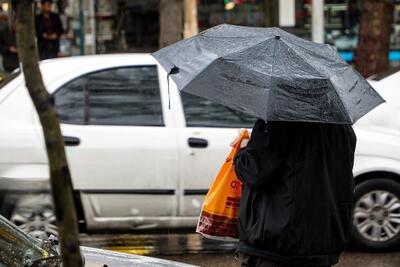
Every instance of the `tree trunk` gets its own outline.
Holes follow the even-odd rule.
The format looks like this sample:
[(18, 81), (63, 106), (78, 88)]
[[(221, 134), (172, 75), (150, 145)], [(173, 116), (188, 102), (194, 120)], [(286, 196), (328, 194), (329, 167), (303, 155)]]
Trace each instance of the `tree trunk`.
[(178, 41), (182, 39), (183, 31), (183, 0), (160, 0), (159, 9), (160, 17), (159, 21), (160, 25), (159, 44), (159, 48), (161, 48)]
[(198, 34), (198, 27), (197, 6), (197, 0), (184, 0), (184, 30), (183, 34), (184, 38), (189, 38), (197, 34)]
[(17, 43), (22, 70), (24, 74), (26, 86), (38, 114), (41, 123), (45, 141), (50, 171), (50, 180), (56, 213), (59, 238), (64, 267), (77, 267), (82, 266), (82, 258), (80, 252), (78, 231), (76, 215), (74, 204), (71, 178), (64, 148), (64, 143), (60, 128), (57, 114), (54, 105), (52, 96), (48, 93), (44, 85), (41, 75), (38, 62), (39, 59), (38, 52), (35, 42), (34, 17), (33, 18), (32, 0), (17, 0), (17, 19), (16, 29), (17, 37)]
[(390, 36), (392, 29), (394, 6), (392, 0), (363, 0), (362, 5), (358, 43), (355, 54), (355, 67), (364, 77), (368, 77), (374, 74), (386, 71), (389, 67), (389, 62), (388, 55), (390, 48)]

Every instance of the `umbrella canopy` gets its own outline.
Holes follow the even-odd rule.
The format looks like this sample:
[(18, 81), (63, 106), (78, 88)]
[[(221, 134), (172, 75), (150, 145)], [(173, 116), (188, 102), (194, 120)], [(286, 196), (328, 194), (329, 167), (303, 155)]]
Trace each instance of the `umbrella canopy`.
[(193, 37), (168, 46), (152, 54), (168, 73), (175, 82), (180, 90), (199, 96), (268, 121), (295, 121), (351, 124), (384, 101), (362, 76), (344, 61), (336, 51), (329, 45), (319, 44), (299, 38), (278, 28), (261, 28), (238, 26), (224, 24), (209, 29)]

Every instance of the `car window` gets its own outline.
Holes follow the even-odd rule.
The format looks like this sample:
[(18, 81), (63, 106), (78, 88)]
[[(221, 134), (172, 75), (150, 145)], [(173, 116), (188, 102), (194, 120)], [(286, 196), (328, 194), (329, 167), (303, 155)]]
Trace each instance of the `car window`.
[(77, 79), (70, 82), (65, 85), (54, 94), (55, 103), (56, 109), (58, 113), (60, 121), (73, 124), (85, 124), (85, 115), (87, 116), (88, 112), (85, 108), (85, 92), (84, 90), (86, 82), (86, 77), (81, 77)]
[(186, 120), (186, 125), (189, 127), (212, 127), (235, 128), (250, 128), (254, 125), (256, 118), (243, 113), (224, 106), (220, 104), (216, 103), (200, 97), (183, 92), (181, 92), (181, 96)]
[[(84, 124), (99, 125), (125, 125), (148, 126), (159, 126), (163, 125), (160, 94), (157, 70), (157, 66), (135, 66), (110, 69), (89, 74), (67, 84), (55, 93), (55, 101), (57, 109), (63, 122), (71, 123), (75, 123), (83, 118)], [(66, 109), (74, 105), (80, 112), (75, 111), (75, 119), (71, 118), (70, 112)], [(81, 100), (76, 101), (72, 95), (74, 95)], [(75, 88), (76, 84), (80, 89)]]

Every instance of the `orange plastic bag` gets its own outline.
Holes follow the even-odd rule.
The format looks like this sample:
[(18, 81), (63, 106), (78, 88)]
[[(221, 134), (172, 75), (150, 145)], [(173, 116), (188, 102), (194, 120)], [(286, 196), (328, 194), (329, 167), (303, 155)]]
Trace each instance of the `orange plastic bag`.
[(242, 188), (242, 182), (237, 177), (235, 170), (233, 159), (240, 147), (242, 140), (249, 138), (249, 134), (247, 130), (243, 130), (240, 134), (229, 155), (219, 171), (204, 200), (196, 231), (197, 232), (208, 238), (229, 241), (235, 241), (238, 239), (237, 223), (239, 212), (239, 207)]

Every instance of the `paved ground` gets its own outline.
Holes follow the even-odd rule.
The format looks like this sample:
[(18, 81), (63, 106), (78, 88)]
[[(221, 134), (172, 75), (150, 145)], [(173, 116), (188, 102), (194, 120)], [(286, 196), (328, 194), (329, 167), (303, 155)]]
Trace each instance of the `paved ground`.
[[(213, 241), (203, 238), (197, 234), (189, 234), (185, 233), (179, 234), (173, 234), (133, 235), (81, 235), (82, 245), (101, 248), (116, 251), (135, 254), (146, 255), (183, 262), (206, 267), (217, 267), (240, 266), (235, 260), (233, 253), (235, 247), (235, 243)], [(334, 267), (400, 267), (400, 252), (384, 253), (377, 253), (347, 252), (341, 258), (339, 263)]]
[[(339, 264), (335, 265), (335, 267), (400, 267), (400, 252), (392, 253), (372, 254), (362, 253), (346, 252), (341, 258)], [(236, 267), (241, 265), (235, 260), (231, 254), (224, 254), (196, 254), (157, 256), (156, 257), (177, 261), (183, 262), (206, 267)]]

